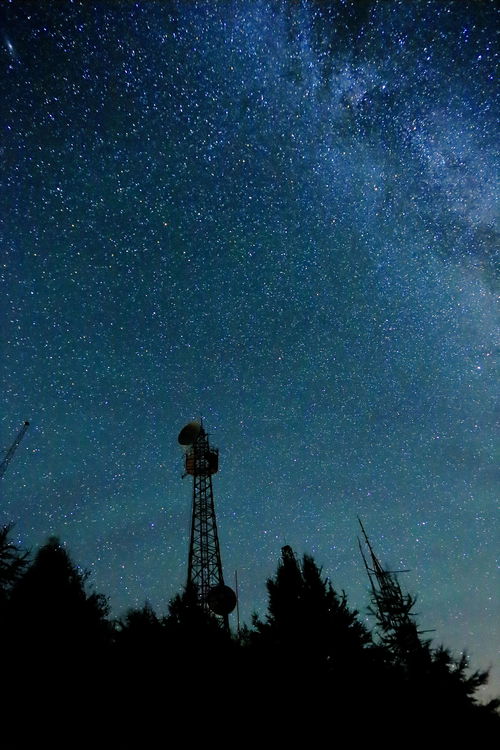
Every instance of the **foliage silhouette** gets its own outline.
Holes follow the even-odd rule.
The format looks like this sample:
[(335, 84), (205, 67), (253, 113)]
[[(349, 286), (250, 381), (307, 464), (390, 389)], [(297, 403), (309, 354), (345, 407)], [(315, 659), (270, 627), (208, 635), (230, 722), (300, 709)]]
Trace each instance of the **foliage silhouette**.
[(4, 620), (9, 598), (13, 587), (20, 578), (28, 565), (28, 552), (22, 551), (11, 541), (9, 537), (13, 527), (11, 523), (0, 529), (0, 625), (2, 625)]
[(470, 672), (466, 655), (456, 659), (446, 647), (432, 648), (430, 642), (422, 639), (413, 610), (416, 598), (403, 593), (394, 575), (384, 572), (383, 588), (372, 588), (372, 608), (378, 619), (376, 642), (349, 605), (345, 593), (338, 594), (312, 557), (304, 555), (300, 561), (289, 546), (283, 547), (275, 575), (267, 580), (268, 608), (264, 619), (254, 615), (252, 628), (243, 628), (237, 637), (231, 637), (214, 615), (201, 606), (196, 589), (190, 586), (171, 600), (165, 617), (158, 616), (147, 602), (139, 609), (130, 610), (111, 628), (106, 597), (88, 590), (88, 573), (77, 567), (57, 538), (50, 538), (31, 561), (9, 541), (9, 528), (0, 533), (0, 578), (3, 607), (3, 637), (10, 647), (4, 661), (5, 674), (17, 674), (17, 688), (12, 681), (12, 703), (23, 692), (26, 674), (36, 686), (32, 700), (57, 706), (76, 718), (78, 702), (90, 694), (101, 712), (119, 723), (123, 714), (144, 718), (168, 715), (187, 718), (194, 709), (201, 727), (209, 726), (221, 705), (236, 716), (243, 710), (253, 718), (257, 737), (264, 729), (281, 740), (303, 737), (313, 744), (325, 734), (321, 716), (356, 727), (356, 737), (369, 739), (383, 719), (385, 736), (397, 739), (409, 735), (455, 738), (467, 736), (482, 740), (499, 731), (500, 721), (497, 711), (499, 700), (480, 706), (477, 695), (489, 676), (485, 671)]
[(371, 640), (368, 631), (357, 618), (357, 612), (349, 609), (345, 593), (339, 596), (328, 580), (321, 577), (321, 571), (311, 556), (305, 555), (300, 565), (289, 545), (282, 548), (282, 557), (275, 577), (267, 580), (268, 598), (268, 613), (264, 622), (254, 615), (253, 623), (260, 642), (286, 653), (293, 651), (295, 660), (302, 660), (304, 665), (325, 668), (329, 671), (345, 665), (347, 661), (358, 659)]
[(118, 623), (118, 632), (123, 635), (123, 639), (140, 642), (150, 638), (152, 632), (161, 630), (162, 626), (161, 620), (159, 619), (149, 603), (150, 602), (146, 602), (141, 609), (132, 609), (128, 610), (125, 616)]
[(206, 608), (201, 605), (196, 587), (192, 585), (188, 585), (181, 594), (174, 597), (169, 604), (169, 611), (164, 623), (171, 653), (171, 663), (177, 667), (179, 673), (185, 673), (188, 667), (196, 663), (198, 667), (202, 666), (207, 670), (216, 669), (218, 682), (222, 677), (228, 664), (229, 656), (233, 649), (233, 642), (230, 636), (224, 629), (221, 621)]
[(52, 537), (38, 552), (33, 561), (12, 587), (8, 619), (13, 640), (20, 645), (25, 653), (40, 657), (46, 654), (50, 659), (85, 658), (86, 654), (106, 644), (110, 634), (110, 627), (106, 617), (109, 610), (106, 596), (85, 590), (90, 573), (78, 569), (56, 537)]
[[(253, 695), (262, 694), (262, 685), (265, 692), (257, 710), (264, 710), (266, 702), (273, 701), (279, 685), (279, 692), (287, 713), (290, 735), (315, 732), (320, 731), (310, 720), (323, 710), (347, 720), (356, 701), (360, 683), (369, 684), (371, 677), (370, 634), (358, 619), (356, 611), (349, 608), (345, 594), (338, 595), (311, 556), (304, 555), (300, 564), (290, 546), (284, 546), (275, 576), (267, 580), (268, 610), (264, 621), (255, 615), (253, 619), (254, 630), (246, 634), (248, 672)], [(277, 715), (275, 731), (282, 731), (283, 716)]]
[(497, 712), (500, 701), (494, 700), (485, 705), (480, 705), (476, 693), (488, 680), (489, 672), (479, 670), (468, 675), (468, 659), (464, 653), (457, 659), (443, 646), (432, 648), (430, 640), (422, 638), (424, 631), (419, 630), (414, 608), (416, 597), (402, 591), (396, 573), (384, 569), (374, 552), (360, 520), (361, 527), (371, 557), (372, 567), (369, 566), (360, 544), (360, 548), (371, 585), (371, 605), (368, 610), (376, 619), (375, 634), (379, 658), (378, 669), (385, 693), (398, 721), (393, 723), (393, 729), (399, 723), (401, 727), (417, 722), (420, 730), (431, 727), (434, 733), (439, 732), (448, 739), (452, 736), (461, 738), (468, 733), (477, 737), (483, 732), (490, 732), (496, 723), (500, 732), (500, 718)]
[[(82, 708), (92, 695), (96, 721), (99, 713), (103, 715), (109, 680), (109, 666), (108, 651), (111, 641), (111, 626), (107, 619), (108, 605), (105, 596), (87, 590), (88, 574), (77, 567), (57, 538), (53, 537), (39, 549), (35, 557), (13, 584), (5, 612), (4, 635), (8, 648), (4, 650), (3, 666), (5, 675), (9, 675), (9, 690), (1, 704), (4, 714), (12, 717), (20, 709), (19, 696), (23, 695), (22, 708), (25, 716), (34, 717), (31, 724), (17, 724), (17, 732), (21, 731), (26, 739), (33, 730), (35, 740), (40, 741), (40, 727), (47, 725), (47, 717), (57, 717), (58, 726), (70, 723), (74, 727), (82, 725)], [(18, 736), (13, 744), (5, 746), (18, 746)]]

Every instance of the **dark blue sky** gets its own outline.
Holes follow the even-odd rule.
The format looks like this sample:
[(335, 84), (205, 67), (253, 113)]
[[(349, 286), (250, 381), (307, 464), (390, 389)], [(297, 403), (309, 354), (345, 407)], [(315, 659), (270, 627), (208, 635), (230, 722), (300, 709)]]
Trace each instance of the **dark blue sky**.
[[(26, 418), (33, 423), (2, 483), (2, 522), (14, 520), (19, 543), (35, 548), (51, 534), (59, 534), (78, 563), (92, 571), (95, 588), (110, 596), (115, 615), (148, 599), (160, 612), (185, 581), (190, 507), (189, 479), (181, 480), (182, 456), (175, 439), (182, 425), (201, 414), (222, 458), (214, 484), (226, 579), (238, 570), (242, 618), (265, 608), (265, 578), (274, 571), (283, 543), (314, 555), (334, 584), (364, 613), (368, 602), (368, 584), (356, 544), (358, 514), (384, 564), (409, 570), (401, 585), (419, 596), (420, 622), (448, 647), (469, 650), (475, 668), (498, 661), (498, 443), (496, 431), (498, 379), (498, 90), (494, 81), (496, 16), (493, 2), (36, 2), (4, 2), (0, 18), (2, 290), (2, 441), (6, 448)], [(500, 692), (500, 676), (494, 671), (493, 692)]]

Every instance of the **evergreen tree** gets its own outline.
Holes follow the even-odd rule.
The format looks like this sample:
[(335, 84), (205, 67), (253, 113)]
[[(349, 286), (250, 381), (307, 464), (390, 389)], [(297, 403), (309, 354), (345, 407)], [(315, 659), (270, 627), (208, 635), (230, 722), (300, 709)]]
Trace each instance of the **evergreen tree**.
[[(115, 706), (119, 715), (124, 709), (138, 715), (138, 711), (143, 713), (145, 722), (152, 707), (169, 697), (164, 680), (171, 677), (171, 666), (168, 660), (168, 647), (164, 621), (156, 615), (150, 604), (146, 602), (142, 608), (129, 610), (115, 625), (115, 636), (112, 654), (112, 669), (114, 684), (114, 695), (120, 697)], [(158, 694), (158, 685), (160, 681), (161, 688), (160, 694)]]
[[(12, 587), (5, 618), (5, 633), (8, 649), (4, 650), (2, 667), (9, 683), (2, 706), (6, 716), (13, 716), (19, 707), (19, 695), (23, 695), (22, 708), (25, 716), (42, 716), (45, 722), (54, 716), (54, 727), (64, 721), (79, 729), (82, 725), (82, 707), (92, 697), (93, 715), (109, 713), (109, 690), (110, 676), (108, 654), (110, 626), (107, 620), (108, 606), (105, 596), (87, 590), (88, 574), (75, 565), (58, 539), (54, 537), (40, 548), (34, 559)], [(41, 725), (35, 723), (27, 727), (17, 724), (17, 732), (35, 732), (39, 741)]]
[(201, 664), (213, 663), (214, 659), (221, 658), (230, 641), (230, 637), (226, 633), (217, 617), (200, 604), (198, 593), (195, 586), (189, 584), (181, 594), (176, 595), (169, 604), (169, 610), (164, 622), (169, 642), (173, 660), (179, 659), (188, 662), (196, 661)]
[(5, 617), (9, 599), (12, 589), (23, 573), (28, 563), (28, 552), (22, 552), (9, 538), (13, 526), (9, 524), (0, 529), (0, 626), (2, 626)]
[(371, 560), (371, 568), (360, 547), (371, 584), (372, 594), (370, 611), (376, 618), (376, 633), (381, 659), (379, 663), (380, 678), (387, 700), (397, 720), (394, 724), (407, 725), (418, 721), (421, 728), (429, 728), (444, 735), (461, 737), (469, 732), (478, 737), (485, 737), (496, 727), (500, 733), (500, 721), (497, 711), (500, 701), (492, 700), (486, 705), (479, 704), (476, 691), (488, 681), (488, 672), (479, 670), (468, 675), (468, 661), (465, 653), (457, 659), (445, 647), (432, 648), (430, 640), (421, 638), (424, 631), (419, 630), (414, 609), (416, 597), (402, 591), (396, 573), (385, 570), (380, 563), (360, 522)]
[(370, 640), (367, 630), (357, 618), (357, 612), (349, 609), (345, 593), (339, 596), (327, 578), (322, 578), (322, 572), (312, 557), (305, 555), (300, 565), (289, 545), (282, 548), (282, 557), (275, 577), (267, 580), (268, 598), (268, 613), (264, 622), (254, 615), (254, 625), (260, 641), (285, 654), (291, 652), (305, 664), (332, 670), (350, 660), (359, 658)]
[(118, 621), (118, 631), (121, 635), (123, 641), (134, 641), (140, 643), (150, 639), (153, 632), (161, 631), (162, 623), (147, 600), (141, 609), (132, 609), (128, 610), (125, 617)]
[(245, 700), (255, 714), (264, 714), (270, 726), (265, 729), (282, 742), (285, 738), (295, 742), (303, 740), (309, 745), (324, 741), (324, 725), (320, 718), (324, 713), (333, 721), (349, 721), (357, 709), (370, 676), (369, 633), (357, 617), (357, 612), (349, 608), (345, 594), (338, 594), (310, 555), (306, 555), (299, 561), (290, 546), (284, 546), (275, 576), (267, 580), (268, 607), (265, 619), (253, 616), (253, 630), (243, 634), (242, 664), (248, 685)]
[(282, 556), (275, 576), (267, 581), (268, 597), (268, 612), (264, 621), (254, 615), (254, 629), (249, 638), (249, 669), (251, 682), (256, 686), (260, 680), (271, 691), (273, 685), (280, 684), (284, 699), (295, 718), (295, 729), (299, 731), (308, 717), (320, 710), (330, 710), (334, 704), (337, 711), (345, 715), (361, 684), (368, 679), (369, 662), (367, 645), (371, 642), (369, 634), (357, 617), (357, 612), (349, 609), (345, 594), (338, 595), (311, 556), (304, 555), (300, 564), (290, 546), (282, 548)]
[(165, 621), (158, 617), (147, 601), (141, 609), (129, 609), (124, 617), (115, 623), (115, 664), (121, 679), (130, 680), (133, 675), (134, 680), (141, 682), (148, 677), (148, 673), (153, 664), (158, 665), (165, 662), (166, 643)]
[(107, 600), (103, 595), (87, 591), (88, 572), (82, 571), (75, 565), (64, 548), (56, 537), (52, 537), (37, 553), (34, 560), (13, 586), (10, 599), (8, 619), (12, 637), (22, 650), (35, 658), (42, 658), (50, 653), (51, 660), (81, 657), (106, 643), (109, 637), (110, 627), (106, 617), (108, 613)]

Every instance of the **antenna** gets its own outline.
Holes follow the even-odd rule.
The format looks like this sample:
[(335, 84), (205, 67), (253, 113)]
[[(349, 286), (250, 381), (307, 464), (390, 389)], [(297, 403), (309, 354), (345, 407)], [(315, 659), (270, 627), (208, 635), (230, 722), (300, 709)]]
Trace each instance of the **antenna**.
[(3, 477), (10, 461), (23, 438), (30, 424), (28, 421), (25, 421), (21, 429), (10, 447), (6, 452), (6, 454), (3, 459), (0, 463), (0, 478)]
[(196, 440), (199, 434), (202, 429), (201, 423), (196, 421), (192, 421), (185, 426), (180, 432), (178, 437), (178, 441), (180, 445), (185, 446), (189, 446), (193, 444)]
[(237, 632), (239, 636), (240, 634), (240, 623), (239, 600), (239, 596), (238, 579), (237, 570), (235, 570), (235, 586), (236, 602), (237, 624)]
[(372, 566), (370, 568), (359, 537), (358, 543), (371, 586), (373, 607), (370, 611), (377, 617), (382, 632), (387, 640), (389, 648), (406, 658), (410, 654), (422, 647), (418, 636), (426, 631), (418, 630), (412, 612), (416, 599), (409, 594), (403, 594), (397, 578), (397, 573), (409, 571), (390, 571), (383, 568), (374, 551), (360, 518), (358, 517), (359, 524), (371, 559)]

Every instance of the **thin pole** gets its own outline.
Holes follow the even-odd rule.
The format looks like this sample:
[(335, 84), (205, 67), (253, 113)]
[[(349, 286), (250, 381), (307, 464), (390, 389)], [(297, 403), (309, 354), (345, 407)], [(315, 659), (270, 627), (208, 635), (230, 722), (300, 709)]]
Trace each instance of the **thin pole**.
[(240, 625), (239, 604), (238, 579), (237, 574), (237, 570), (235, 570), (235, 584), (236, 602), (237, 624), (237, 630), (238, 636), (240, 633)]

